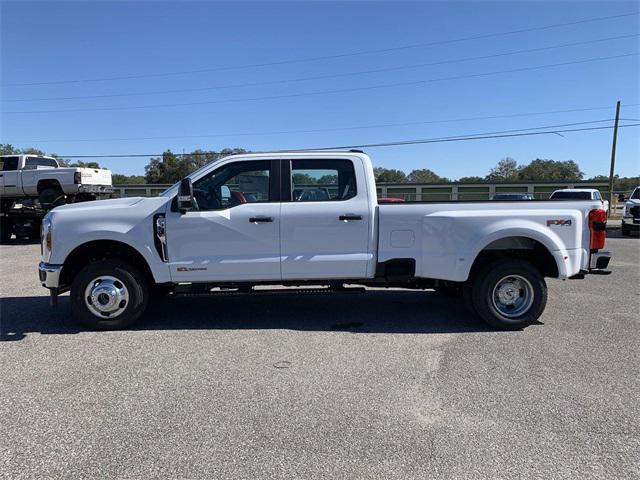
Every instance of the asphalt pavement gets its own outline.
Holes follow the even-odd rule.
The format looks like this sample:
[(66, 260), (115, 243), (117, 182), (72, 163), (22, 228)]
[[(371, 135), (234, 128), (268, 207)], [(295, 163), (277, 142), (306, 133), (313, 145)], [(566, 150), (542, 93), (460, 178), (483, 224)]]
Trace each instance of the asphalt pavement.
[(339, 479), (490, 478), (640, 478), (640, 379), (638, 347), (640, 343), (640, 239), (613, 234), (606, 246), (613, 252), (612, 276), (593, 276), (581, 281), (549, 280), (549, 304), (540, 322), (522, 331), (503, 332), (490, 329), (452, 300), (430, 292), (372, 290), (365, 293), (261, 295), (209, 298), (170, 298), (153, 302), (143, 322), (126, 332), (84, 332), (71, 320), (67, 295), (56, 309), (49, 308), (47, 293), (37, 281), (38, 245), (21, 243), (0, 246), (0, 433), (0, 472), (4, 478), (161, 478), (226, 479), (335, 478)]

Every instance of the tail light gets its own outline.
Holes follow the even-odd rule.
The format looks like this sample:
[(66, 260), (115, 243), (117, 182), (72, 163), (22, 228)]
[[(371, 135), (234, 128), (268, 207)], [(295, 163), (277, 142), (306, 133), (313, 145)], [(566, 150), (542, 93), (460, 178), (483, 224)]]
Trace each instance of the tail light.
[(607, 216), (605, 210), (601, 209), (594, 209), (589, 212), (590, 245), (591, 251), (596, 251), (604, 248), (606, 235), (606, 224)]
[(77, 171), (74, 174), (74, 183), (76, 184), (80, 184), (81, 182), (81, 172)]

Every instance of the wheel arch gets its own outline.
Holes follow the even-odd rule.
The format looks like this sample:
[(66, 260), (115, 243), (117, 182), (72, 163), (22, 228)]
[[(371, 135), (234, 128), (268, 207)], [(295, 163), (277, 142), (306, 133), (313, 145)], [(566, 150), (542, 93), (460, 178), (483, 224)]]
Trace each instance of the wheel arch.
[(561, 264), (557, 256), (553, 256), (552, 249), (549, 245), (537, 238), (524, 234), (518, 234), (505, 236), (489, 241), (478, 250), (471, 265), (467, 276), (470, 278), (479, 270), (489, 263), (501, 259), (519, 259), (528, 261), (537, 268), (544, 277), (559, 278), (564, 272), (565, 266)]
[(62, 193), (63, 191), (62, 186), (59, 181), (60, 180), (54, 179), (43, 179), (38, 181), (37, 186), (37, 193), (40, 194), (47, 188), (58, 188)]
[(106, 259), (121, 259), (131, 264), (140, 270), (150, 284), (154, 284), (154, 278), (150, 266), (144, 256), (134, 247), (126, 243), (116, 240), (93, 240), (81, 244), (75, 247), (67, 256), (63, 264), (61, 283), (66, 285), (70, 285), (77, 274), (83, 267), (89, 263), (99, 260)]

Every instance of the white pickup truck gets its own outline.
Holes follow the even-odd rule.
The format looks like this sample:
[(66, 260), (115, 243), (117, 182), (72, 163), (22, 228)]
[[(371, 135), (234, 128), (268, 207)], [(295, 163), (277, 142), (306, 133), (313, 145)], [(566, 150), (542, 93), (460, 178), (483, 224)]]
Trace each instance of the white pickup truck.
[(442, 290), (460, 294), (479, 316), (494, 327), (516, 330), (534, 322), (545, 309), (547, 290), (544, 278), (583, 278), (588, 273), (606, 274), (611, 254), (604, 251), (606, 216), (600, 201), (541, 201), (441, 202), (378, 204), (372, 166), (368, 156), (359, 151), (245, 154), (227, 157), (206, 165), (155, 198), (125, 198), (61, 206), (48, 213), (42, 224), (42, 257), (38, 272), (42, 285), (50, 289), (53, 305), (58, 294), (70, 290), (71, 313), (83, 324), (95, 329), (114, 329), (128, 326), (142, 315), (153, 293), (160, 291), (212, 293), (219, 288), (250, 292), (258, 285), (319, 285), (338, 290), (348, 285)]
[(556, 190), (550, 195), (550, 200), (596, 200), (600, 202), (607, 215), (609, 214), (609, 201), (603, 198), (599, 190), (586, 188), (569, 188)]
[(622, 223), (621, 227), (622, 235), (629, 236), (633, 232), (640, 232), (640, 185), (634, 189), (629, 198), (624, 204)]
[(73, 167), (61, 167), (55, 158), (35, 155), (6, 155), (0, 157), (0, 199), (4, 210), (18, 199), (31, 198), (38, 198), (43, 207), (51, 207), (65, 202), (65, 197), (77, 198), (84, 200), (94, 198), (96, 194), (112, 192), (112, 186), (111, 171), (106, 169), (83, 168)]

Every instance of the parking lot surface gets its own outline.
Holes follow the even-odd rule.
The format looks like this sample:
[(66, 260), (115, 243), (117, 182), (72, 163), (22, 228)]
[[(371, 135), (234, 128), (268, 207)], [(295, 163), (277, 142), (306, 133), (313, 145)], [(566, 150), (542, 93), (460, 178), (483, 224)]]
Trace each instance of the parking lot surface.
[(49, 308), (47, 293), (37, 282), (38, 244), (0, 245), (0, 320), (2, 377), (0, 383), (0, 470), (4, 478), (385, 478), (640, 478), (640, 386), (639, 382), (640, 240), (612, 235), (606, 247), (613, 252), (612, 276), (594, 276), (582, 281), (549, 280), (549, 304), (539, 323), (519, 332), (492, 331), (456, 302), (431, 292), (372, 290), (364, 294), (276, 295), (206, 298), (187, 297), (154, 301), (142, 323), (125, 332), (93, 332), (80, 330), (71, 319), (67, 295), (56, 309)]

